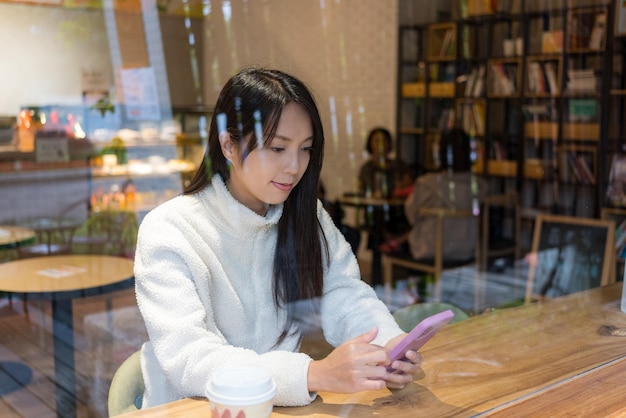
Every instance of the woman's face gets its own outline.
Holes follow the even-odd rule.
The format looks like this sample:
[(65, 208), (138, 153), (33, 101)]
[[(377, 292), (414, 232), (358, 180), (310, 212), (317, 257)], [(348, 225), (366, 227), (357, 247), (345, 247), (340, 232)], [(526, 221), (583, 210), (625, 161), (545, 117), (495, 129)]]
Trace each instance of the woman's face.
[(275, 136), (269, 144), (262, 148), (255, 148), (242, 162), (241, 155), (244, 148), (231, 147), (232, 155), (222, 146), (223, 151), (232, 164), (228, 187), (232, 195), (240, 202), (262, 216), (266, 214), (268, 205), (284, 202), (303, 176), (309, 164), (313, 140), (312, 124), (309, 116), (301, 106), (291, 102), (284, 108), (279, 121)]
[(381, 132), (376, 132), (373, 136), (371, 142), (372, 159), (376, 160), (377, 159), (383, 158), (387, 155), (389, 151), (387, 148), (387, 143), (385, 135)]

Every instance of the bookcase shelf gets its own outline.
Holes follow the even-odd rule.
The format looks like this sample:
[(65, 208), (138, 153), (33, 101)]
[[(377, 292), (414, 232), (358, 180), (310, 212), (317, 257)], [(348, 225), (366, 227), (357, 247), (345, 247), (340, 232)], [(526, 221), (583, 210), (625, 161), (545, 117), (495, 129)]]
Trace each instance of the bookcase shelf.
[[(449, 21), (432, 23), (417, 27), (400, 27), (400, 36), (409, 29), (419, 34), (419, 54), (413, 57), (399, 55), (400, 68), (412, 65), (412, 77), (399, 77), (398, 120), (398, 143), (411, 139), (411, 157), (416, 175), (438, 168), (434, 155), (440, 135), (452, 127), (461, 127), (471, 136), (474, 159), (472, 171), (488, 179), (490, 193), (502, 193), (516, 189), (524, 213), (554, 212), (567, 215), (599, 217), (604, 203), (611, 156), (617, 153), (626, 154), (626, 36), (614, 36), (616, 2), (611, 0), (500, 0), (496, 2), (466, 0), (461, 2), (460, 16)], [(412, 106), (409, 113), (406, 102)]]
[(450, 61), (456, 59), (457, 45), (457, 27), (456, 23), (438, 23), (429, 25), (427, 31), (427, 59), (430, 61)]

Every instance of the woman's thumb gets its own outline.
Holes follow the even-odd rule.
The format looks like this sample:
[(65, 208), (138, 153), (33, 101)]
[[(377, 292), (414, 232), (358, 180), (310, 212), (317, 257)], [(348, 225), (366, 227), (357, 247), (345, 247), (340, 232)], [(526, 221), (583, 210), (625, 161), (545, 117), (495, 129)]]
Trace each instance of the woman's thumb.
[(378, 333), (378, 329), (376, 326), (364, 334), (361, 335), (355, 338), (355, 342), (359, 342), (368, 343), (372, 342), (376, 337)]

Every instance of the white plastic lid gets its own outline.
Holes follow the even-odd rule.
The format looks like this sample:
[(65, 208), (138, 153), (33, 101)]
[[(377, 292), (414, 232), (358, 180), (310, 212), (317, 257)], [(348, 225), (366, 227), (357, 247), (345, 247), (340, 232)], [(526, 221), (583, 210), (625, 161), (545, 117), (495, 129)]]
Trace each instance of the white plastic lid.
[(251, 405), (265, 402), (275, 396), (276, 392), (276, 385), (272, 378), (265, 370), (254, 367), (232, 367), (219, 370), (213, 376), (209, 383), (208, 394), (209, 401), (230, 405)]

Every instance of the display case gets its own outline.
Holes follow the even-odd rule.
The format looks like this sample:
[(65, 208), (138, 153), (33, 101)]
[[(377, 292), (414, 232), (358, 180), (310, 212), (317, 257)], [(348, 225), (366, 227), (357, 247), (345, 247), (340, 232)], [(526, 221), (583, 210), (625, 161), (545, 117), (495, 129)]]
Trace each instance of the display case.
[(207, 144), (209, 122), (212, 115), (211, 107), (194, 107), (192, 108), (177, 108), (173, 110), (174, 122), (162, 124), (158, 128), (153, 125), (148, 125), (138, 131), (126, 129), (120, 130), (108, 143), (99, 143), (90, 161), (91, 171), (90, 202), (92, 211), (111, 209), (125, 209), (135, 211), (140, 219), (151, 209), (182, 192), (193, 176), (204, 155)]

